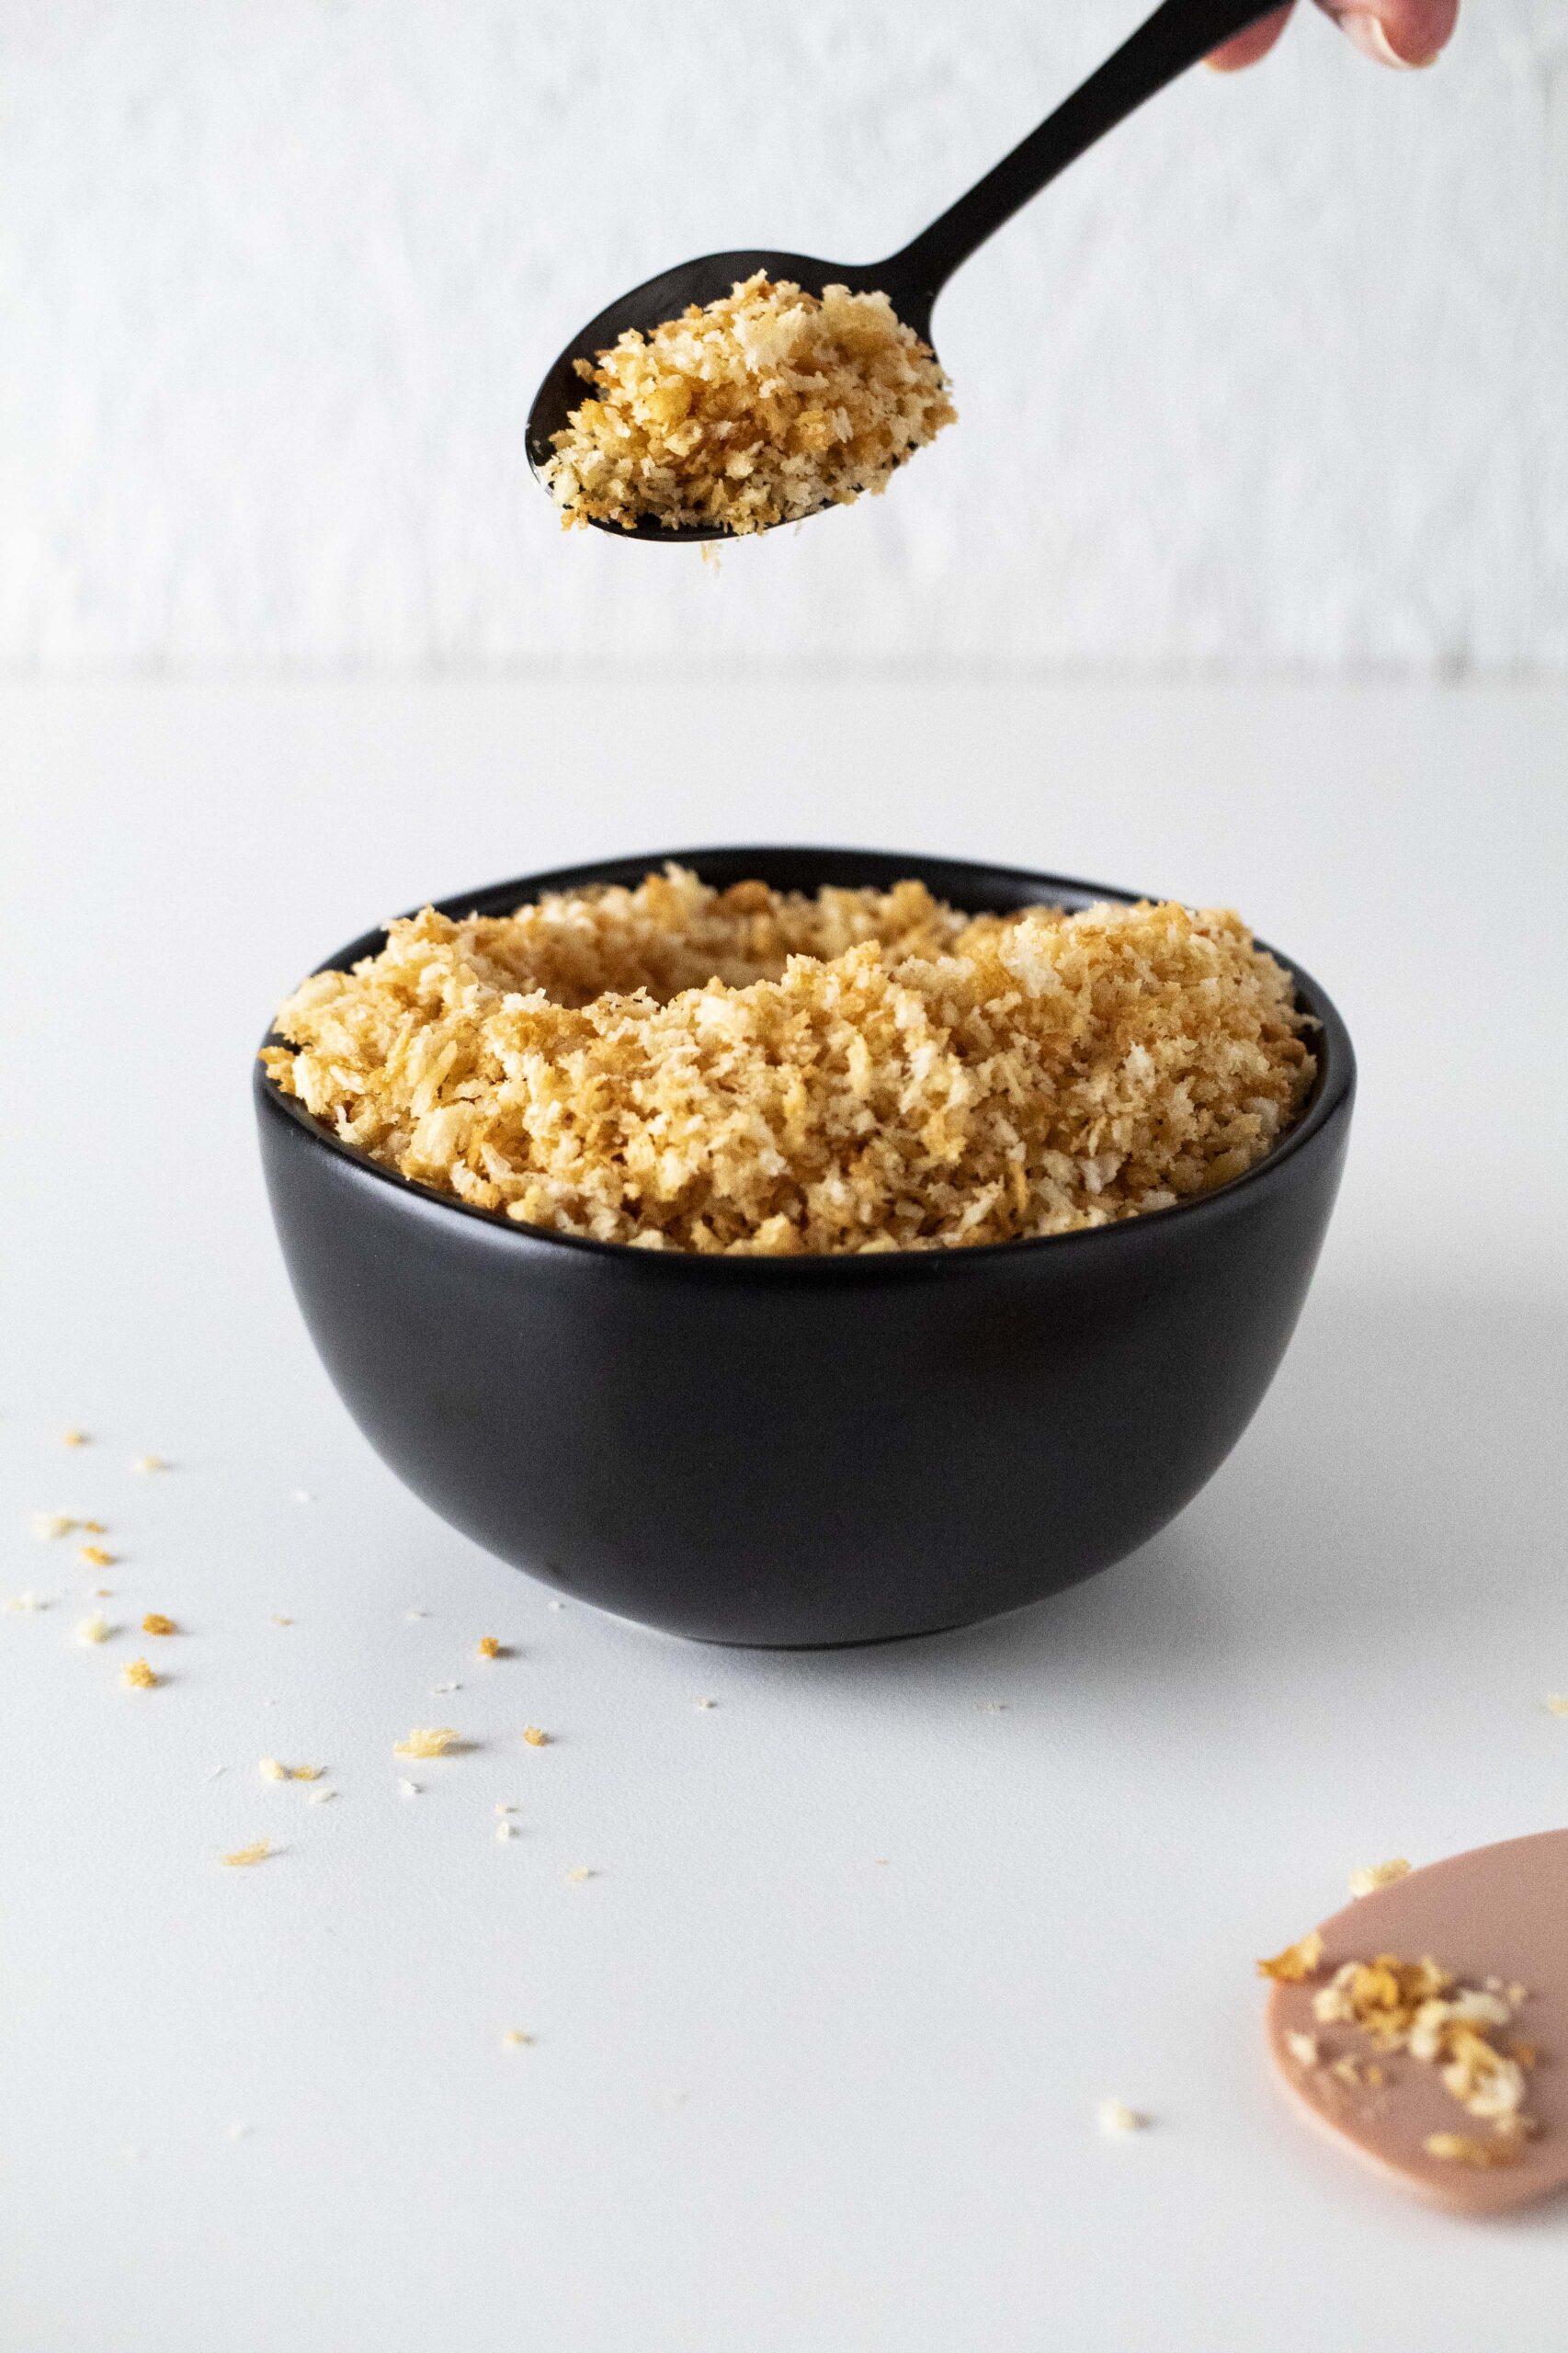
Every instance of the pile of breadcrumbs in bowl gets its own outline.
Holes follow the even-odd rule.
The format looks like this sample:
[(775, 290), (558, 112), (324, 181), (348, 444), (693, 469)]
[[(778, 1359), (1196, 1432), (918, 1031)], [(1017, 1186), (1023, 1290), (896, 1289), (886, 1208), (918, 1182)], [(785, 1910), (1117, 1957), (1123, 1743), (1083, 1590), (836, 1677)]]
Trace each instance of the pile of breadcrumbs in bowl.
[(411, 1179), (537, 1228), (649, 1248), (777, 1255), (925, 1249), (1060, 1234), (1167, 1206), (1238, 1176), (1268, 1150), (1301, 1108), (1315, 1072), (1289, 977), (1233, 914), (1146, 904), (965, 917), (909, 880), (888, 891), (825, 889), (810, 898), (746, 881), (720, 892), (675, 865), (640, 883), (547, 896), (506, 916), (452, 920), (431, 910), (392, 924), (384, 949), (352, 969), (312, 976), (281, 1006), (264, 1062), (271, 1078), (340, 1139)]
[(945, 376), (928, 347), (896, 318), (887, 296), (829, 286), (820, 298), (759, 274), (714, 302), (660, 325), (647, 337), (631, 329), (594, 362), (576, 360), (577, 372), (597, 389), (551, 438), (555, 453), (541, 472), (568, 527), (606, 520), (629, 529), (645, 517), (671, 529), (702, 527), (744, 535), (884, 489), (894, 471), (955, 417)]

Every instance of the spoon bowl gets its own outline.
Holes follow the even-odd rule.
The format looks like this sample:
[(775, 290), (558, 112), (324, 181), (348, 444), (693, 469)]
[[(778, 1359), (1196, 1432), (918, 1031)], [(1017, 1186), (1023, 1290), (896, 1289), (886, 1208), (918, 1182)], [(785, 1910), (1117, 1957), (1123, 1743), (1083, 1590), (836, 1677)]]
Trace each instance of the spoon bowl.
[[(632, 328), (647, 335), (693, 305), (703, 307), (729, 294), (733, 285), (763, 272), (773, 281), (786, 280), (820, 298), (827, 285), (845, 285), (854, 293), (886, 292), (900, 321), (927, 343), (934, 291), (922, 292), (901, 265), (904, 257), (872, 265), (834, 263), (813, 256), (756, 248), (704, 255), (657, 275), (617, 299), (581, 329), (546, 373), (535, 398), (526, 428), (528, 462), (537, 479), (553, 454), (552, 436), (566, 426), (570, 414), (585, 396), (586, 386), (574, 363), (593, 359)], [(631, 537), (670, 544), (733, 539), (733, 533), (716, 525), (671, 526), (643, 515), (628, 526), (606, 518), (588, 517), (593, 526), (618, 538)]]

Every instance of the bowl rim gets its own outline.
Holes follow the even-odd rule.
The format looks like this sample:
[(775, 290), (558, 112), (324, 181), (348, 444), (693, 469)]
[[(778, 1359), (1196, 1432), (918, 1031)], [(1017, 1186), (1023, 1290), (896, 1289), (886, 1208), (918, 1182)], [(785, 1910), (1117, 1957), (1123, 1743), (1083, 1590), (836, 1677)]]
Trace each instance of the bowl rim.
[[(962, 1268), (1017, 1263), (1039, 1253), (1134, 1248), (1151, 1231), (1224, 1215), (1237, 1199), (1267, 1183), (1352, 1108), (1358, 1079), (1355, 1052), (1345, 1021), (1326, 992), (1300, 963), (1259, 938), (1255, 942), (1291, 974), (1299, 1006), (1315, 1020), (1318, 1071), (1302, 1113), (1256, 1163), (1219, 1188), (1102, 1226), (990, 1243), (923, 1250), (759, 1255), (656, 1250), (539, 1227), (469, 1203), (403, 1174), (334, 1134), (273, 1080), (257, 1055), (253, 1066), (257, 1102), (290, 1120), (302, 1137), (406, 1199), (470, 1222), (521, 1250), (547, 1248), (617, 1263), (674, 1280), (763, 1281), (930, 1279)], [(1135, 904), (1159, 895), (999, 863), (852, 847), (781, 843), (670, 849), (584, 861), (449, 894), (429, 905), (455, 920), (528, 904), (546, 893), (605, 883), (633, 883), (673, 862), (710, 879), (704, 869), (795, 866), (815, 870), (821, 884), (851, 881), (856, 868), (898, 869), (896, 879), (915, 878), (970, 914), (983, 912), (986, 882), (1026, 888), (1044, 905)], [(325, 957), (311, 973), (344, 969), (384, 946), (389, 926), (382, 923)], [(288, 1044), (269, 1024), (262, 1046)]]

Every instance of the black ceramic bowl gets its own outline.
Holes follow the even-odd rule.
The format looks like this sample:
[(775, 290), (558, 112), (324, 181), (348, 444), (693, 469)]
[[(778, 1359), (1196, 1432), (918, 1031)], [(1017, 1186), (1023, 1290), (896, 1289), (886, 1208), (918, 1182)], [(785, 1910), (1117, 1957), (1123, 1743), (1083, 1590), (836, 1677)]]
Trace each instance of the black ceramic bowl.
[[(1296, 966), (1298, 1003), (1316, 1017), (1319, 1074), (1304, 1113), (1267, 1158), (1222, 1189), (1117, 1225), (1053, 1238), (927, 1253), (770, 1259), (646, 1252), (528, 1229), (409, 1182), (338, 1142), (256, 1069), (256, 1090), (267, 1183), (290, 1274), (311, 1333), (340, 1394), (383, 1460), (443, 1518), (502, 1558), (610, 1611), (690, 1637), (761, 1645), (837, 1645), (950, 1629), (1038, 1600), (1116, 1562), (1161, 1529), (1216, 1471), (1257, 1407), (1294, 1329), (1334, 1204), (1349, 1127), (1355, 1076), (1351, 1042), (1333, 1005)], [(1035, 873), (900, 854), (792, 847), (675, 852), (717, 886), (756, 875), (780, 888), (890, 883), (909, 875), (967, 912), (1131, 899), (1131, 894)], [(527, 877), (446, 901), (448, 914), (503, 913), (547, 890), (642, 880), (663, 852)], [(376, 931), (327, 960), (344, 967), (384, 943)]]

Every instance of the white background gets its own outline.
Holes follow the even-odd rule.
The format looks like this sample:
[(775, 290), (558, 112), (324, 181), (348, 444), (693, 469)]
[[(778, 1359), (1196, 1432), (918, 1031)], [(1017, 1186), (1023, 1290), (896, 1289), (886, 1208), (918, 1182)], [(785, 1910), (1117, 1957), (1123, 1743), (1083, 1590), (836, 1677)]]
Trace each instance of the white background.
[[(1565, 838), (1561, 691), (854, 686), (736, 687), (17, 688), (0, 699), (7, 1137), (0, 1592), (34, 1587), (52, 1607), (1, 1616), (0, 2336), (17, 2353), (943, 2353), (985, 2347), (1157, 2353), (1547, 2353), (1562, 2340), (1563, 2211), (1474, 2227), (1408, 2205), (1303, 2132), (1265, 2075), (1253, 1961), (1339, 1904), (1351, 1868), (1561, 1825), (1568, 1795), (1568, 1729), (1541, 1701), (1568, 1684), (1563, 1585)], [(871, 1652), (768, 1656), (683, 1646), (569, 1607), (442, 1529), (369, 1455), (314, 1363), (268, 1231), (249, 1128), (249, 1055), (276, 998), (318, 954), (416, 897), (602, 850), (767, 835), (891, 839), (1236, 902), (1336, 995), (1361, 1049), (1364, 1088), (1342, 1202), (1299, 1337), (1256, 1424), (1205, 1495), (1140, 1555), (1056, 1603), (964, 1635)], [(24, 1529), (40, 1506), (106, 1519), (116, 1627), (161, 1608), (188, 1630), (176, 1642), (72, 1643), (96, 1574)], [(418, 1722), (453, 1722), (480, 1745), (443, 1765), (400, 1767), (392, 1745)], [(332, 1804), (256, 1777), (262, 1754), (327, 1765)], [(1108, 2097), (1147, 2109), (1147, 2134), (1104, 2143), (1093, 2111)], [(250, 1873), (215, 1858), (265, 1833), (285, 1851)], [(141, 1649), (171, 1678), (145, 1694), (118, 1680)], [(494, 1842), (494, 1802), (517, 1802), (521, 1836)], [(490, 1631), (518, 1654), (482, 1668), (470, 1653)], [(147, 1481), (127, 1468), (148, 1447), (178, 1467)]]
[[(522, 466), (521, 423), (541, 368), (604, 297), (674, 257), (754, 236), (858, 258), (896, 244), (1033, 123), (1135, 20), (1138, 0), (601, 0), (8, 1), (0, 17), (0, 1597), (33, 1588), (51, 1607), (0, 1615), (0, 2338), (8, 2353), (1553, 2353), (1562, 2341), (1564, 2212), (1469, 2228), (1406, 2205), (1302, 2134), (1265, 2076), (1251, 1961), (1339, 1904), (1351, 1868), (1562, 1824), (1568, 1731), (1541, 1703), (1568, 1682), (1562, 902), (1568, 882), (1568, 19), (1558, 0), (1475, 0), (1436, 73), (1378, 74), (1311, 12), (1256, 74), (1187, 80), (1085, 161), (965, 271), (937, 315), (963, 421), (876, 503), (699, 565), (559, 530)], [(1203, 1496), (1135, 1559), (1053, 1605), (949, 1640), (813, 1658), (706, 1652), (566, 1608), (440, 1527), (370, 1456), (315, 1364), (269, 1234), (249, 1125), (249, 1057), (278, 997), (333, 946), (420, 899), (592, 854), (767, 837), (903, 844), (1234, 904), (1336, 996), (1360, 1048), (1364, 1086), (1343, 1199), (1298, 1339), (1254, 1427)], [(40, 1507), (103, 1518), (117, 1563), (101, 1577), (25, 1529)], [(449, 1721), (476, 1745), (445, 1765), (400, 1767), (394, 1740)], [(331, 1804), (257, 1778), (262, 1754), (326, 1765)], [(1096, 2134), (1103, 2097), (1154, 2118), (1127, 2143)], [(284, 1851), (250, 1874), (215, 1858), (263, 1834)], [(112, 1641), (71, 1640), (101, 1580)], [(169, 1677), (151, 1694), (119, 1682), (140, 1649)], [(128, 1631), (152, 1608), (187, 1630), (161, 1646)]]
[(1312, 10), (1259, 71), (1227, 82), (1194, 73), (1105, 142), (965, 269), (937, 313), (962, 420), (877, 503), (732, 555), (718, 583), (686, 551), (657, 557), (558, 529), (524, 469), (521, 426), (539, 376), (571, 333), (615, 292), (688, 254), (755, 241), (859, 261), (897, 246), (1030, 128), (1144, 13), (1130, 0), (9, 0), (0, 17), (0, 663), (10, 666), (508, 668), (560, 657), (1264, 669), (1562, 672), (1568, 665), (1568, 16), (1560, 0), (1470, 0), (1451, 51), (1426, 75), (1374, 72)]

